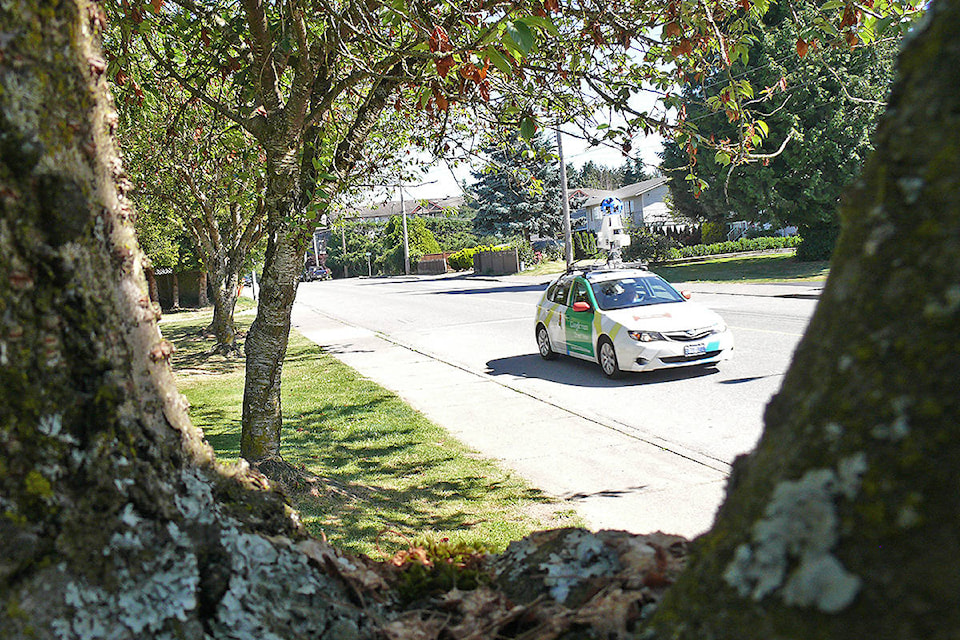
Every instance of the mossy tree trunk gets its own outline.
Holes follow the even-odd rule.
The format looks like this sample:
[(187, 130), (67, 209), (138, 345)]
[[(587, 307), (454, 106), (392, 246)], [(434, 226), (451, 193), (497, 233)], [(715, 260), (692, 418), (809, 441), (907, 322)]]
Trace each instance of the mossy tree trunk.
[(960, 234), (960, 1), (948, 0), (932, 3), (930, 21), (908, 40), (899, 62), (900, 74), (876, 137), (876, 152), (840, 209), (844, 226), (825, 291), (779, 394), (767, 408), (764, 433), (756, 451), (735, 463), (728, 495), (711, 532), (695, 543), (693, 561), (659, 612), (654, 626), (661, 638), (956, 638), (960, 627), (960, 461)]
[[(116, 119), (103, 74), (105, 63), (94, 41), (105, 19), (98, 5), (87, 1), (14, 0), (0, 5), (0, 325), (0, 598), (0, 638), (369, 637), (371, 612), (354, 602), (346, 578), (356, 561), (341, 562), (327, 546), (305, 539), (281, 498), (263, 487), (263, 479), (239, 467), (229, 471), (217, 468), (200, 434), (190, 423), (167, 361), (171, 346), (160, 337), (126, 196), (128, 188), (111, 136)], [(326, 575), (328, 565), (345, 570)]]
[[(186, 414), (166, 360), (171, 348), (160, 337), (125, 194), (128, 186), (113, 147), (103, 59), (90, 41), (104, 20), (96, 4), (85, 1), (12, 0), (0, 5), (0, 454), (0, 634), (6, 637), (72, 638), (205, 637), (424, 637), (461, 602), (462, 626), (481, 638), (523, 629), (525, 611), (493, 596), (464, 605), (468, 596), (453, 591), (424, 628), (425, 604), (391, 627), (400, 609), (367, 559), (342, 557), (322, 543), (305, 538), (282, 501), (245, 467), (219, 469)], [(902, 62), (904, 74), (877, 139), (878, 154), (843, 213), (846, 226), (822, 302), (780, 393), (768, 410), (766, 431), (755, 454), (738, 462), (714, 530), (696, 543), (692, 562), (646, 629), (618, 623), (638, 601), (626, 592), (664, 581), (665, 554), (644, 560), (649, 545), (627, 535), (543, 534), (502, 557), (497, 575), (522, 576), (524, 560), (542, 574), (547, 597), (575, 594), (577, 603), (603, 587), (603, 571), (652, 563), (656, 576), (621, 575), (604, 602), (611, 608), (549, 609), (536, 637), (608, 637), (633, 631), (661, 638), (949, 638), (959, 629), (960, 449), (956, 373), (960, 368), (960, 107), (954, 77), (960, 65), (960, 1), (933, 3), (933, 24), (919, 31)], [(542, 602), (530, 588), (509, 588), (515, 594)], [(494, 603), (506, 603), (499, 618), (490, 613)]]

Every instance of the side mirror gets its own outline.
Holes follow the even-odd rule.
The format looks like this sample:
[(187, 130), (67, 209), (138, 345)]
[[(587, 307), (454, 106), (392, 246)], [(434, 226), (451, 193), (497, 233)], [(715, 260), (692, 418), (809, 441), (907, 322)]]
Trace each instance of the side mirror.
[(691, 299), (692, 295), (690, 291), (684, 290), (680, 292), (682, 297), (687, 300)]
[(591, 310), (591, 306), (588, 303), (580, 301), (582, 302), (575, 302), (572, 308), (574, 312), (585, 312)]

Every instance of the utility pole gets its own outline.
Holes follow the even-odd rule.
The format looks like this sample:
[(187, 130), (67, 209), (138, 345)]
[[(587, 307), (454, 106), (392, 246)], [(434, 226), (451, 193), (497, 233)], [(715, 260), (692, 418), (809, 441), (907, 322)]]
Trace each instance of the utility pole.
[(317, 232), (316, 228), (314, 228), (312, 236), (314, 252), (315, 261), (314, 266), (319, 268), (319, 253), (317, 237)]
[(399, 185), (402, 223), (404, 252), (404, 274), (409, 276), (410, 272), (409, 247), (408, 240), (407, 217), (405, 206), (402, 181)]
[(345, 279), (349, 277), (348, 268), (346, 257), (345, 227), (346, 220), (344, 220), (341, 225), (342, 253), (343, 261), (344, 277)]
[(569, 270), (573, 263), (573, 254), (572, 235), (567, 184), (567, 176), (562, 145), (562, 134), (559, 126), (556, 127), (556, 136), (560, 167), (560, 176), (562, 199), (562, 208), (564, 225), (565, 247), (565, 255), (566, 267)]

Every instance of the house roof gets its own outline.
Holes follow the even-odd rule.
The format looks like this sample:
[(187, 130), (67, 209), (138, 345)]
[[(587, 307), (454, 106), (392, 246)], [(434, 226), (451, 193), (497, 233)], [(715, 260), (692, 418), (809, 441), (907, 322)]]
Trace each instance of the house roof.
[[(404, 207), (408, 215), (434, 215), (439, 214), (446, 209), (460, 207), (464, 201), (463, 196), (454, 197), (404, 200)], [(399, 200), (387, 202), (379, 207), (357, 209), (350, 217), (363, 219), (388, 217), (401, 214), (401, 204)]]
[(597, 193), (587, 199), (582, 206), (587, 207), (600, 205), (603, 200), (608, 197), (615, 197), (623, 200), (639, 196), (667, 183), (668, 179), (664, 177), (659, 177), (625, 186), (613, 191), (605, 190), (589, 190)]

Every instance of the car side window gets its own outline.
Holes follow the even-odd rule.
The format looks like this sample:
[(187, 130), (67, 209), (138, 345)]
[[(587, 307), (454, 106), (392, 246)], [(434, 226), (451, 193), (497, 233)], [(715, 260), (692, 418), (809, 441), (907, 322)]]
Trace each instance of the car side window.
[(554, 296), (558, 283), (555, 282), (548, 287), (546, 293), (546, 300), (550, 301), (554, 301)]
[(556, 284), (556, 288), (553, 293), (553, 296), (550, 298), (552, 302), (563, 305), (567, 305), (567, 297), (570, 287), (570, 280), (562, 280)]
[(577, 302), (583, 302), (591, 304), (591, 301), (585, 284), (581, 281), (576, 281), (574, 284), (574, 292), (571, 301), (571, 306)]

